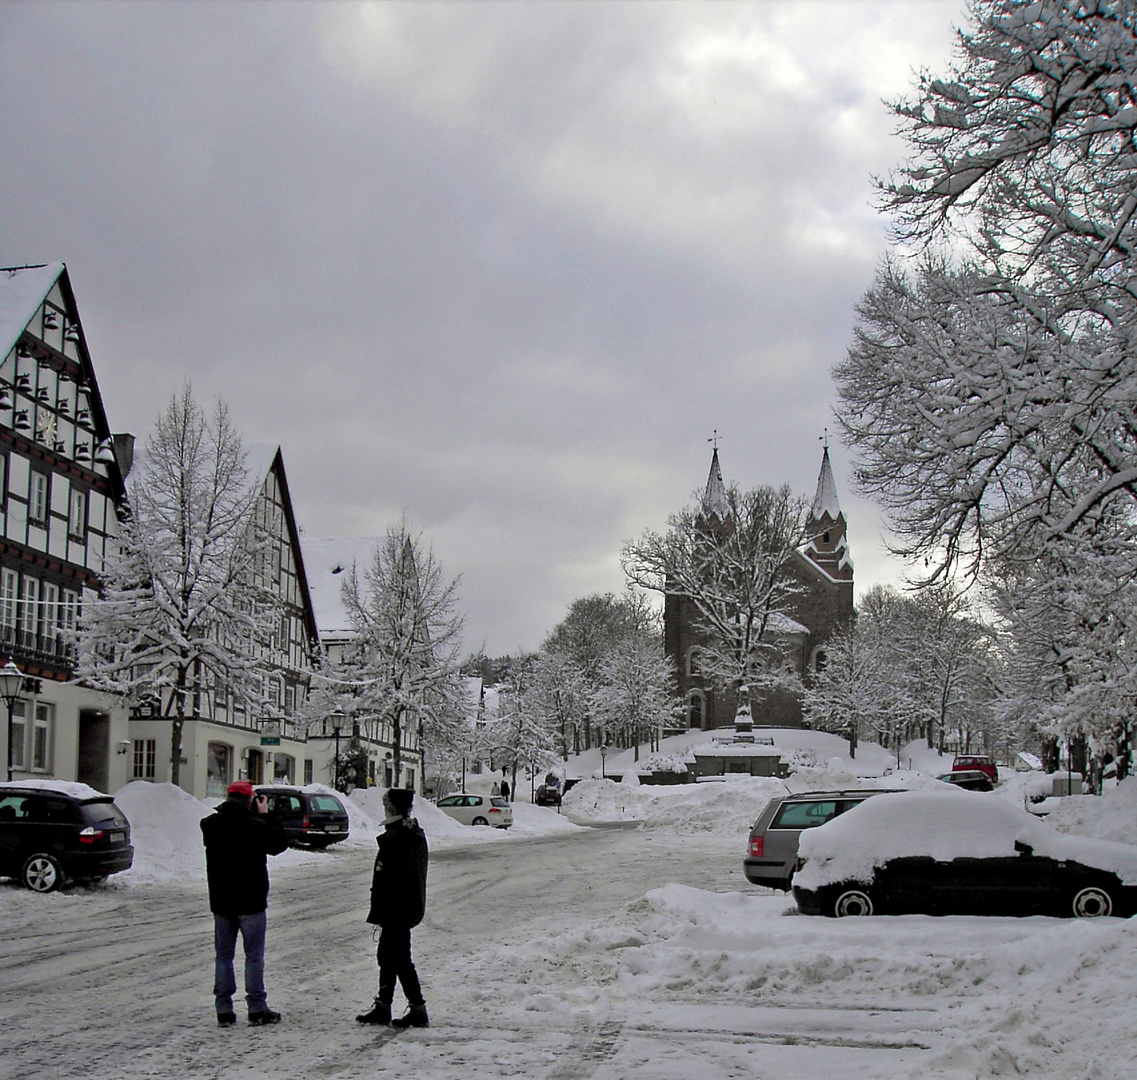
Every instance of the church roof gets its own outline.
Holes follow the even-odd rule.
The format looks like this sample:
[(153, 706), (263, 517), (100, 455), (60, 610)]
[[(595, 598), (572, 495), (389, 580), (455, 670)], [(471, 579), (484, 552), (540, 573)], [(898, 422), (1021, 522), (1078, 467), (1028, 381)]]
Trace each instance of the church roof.
[(811, 509), (812, 517), (819, 521), (827, 514), (831, 519), (835, 520), (841, 515), (841, 511), (834, 478), (827, 447), (825, 447), (815, 495)]
[(64, 263), (55, 263), (50, 265), (0, 270), (0, 356), (5, 355), (10, 351), (64, 270)]
[(730, 512), (716, 446), (713, 451), (712, 461), (705, 491), (703, 496), (702, 505), (705, 512), (714, 514), (723, 520)]

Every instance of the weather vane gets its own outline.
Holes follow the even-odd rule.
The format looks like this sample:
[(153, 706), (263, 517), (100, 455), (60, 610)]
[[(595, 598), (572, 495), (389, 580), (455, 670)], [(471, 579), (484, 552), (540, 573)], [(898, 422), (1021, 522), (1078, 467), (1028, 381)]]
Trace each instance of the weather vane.
[(828, 427), (823, 428), (824, 434), (823, 436), (818, 436), (819, 440), (823, 441), (823, 445), (826, 450), (828, 449)]
[(717, 450), (718, 438), (719, 438), (716, 427), (713, 431), (713, 436), (706, 441), (712, 442), (715, 449)]

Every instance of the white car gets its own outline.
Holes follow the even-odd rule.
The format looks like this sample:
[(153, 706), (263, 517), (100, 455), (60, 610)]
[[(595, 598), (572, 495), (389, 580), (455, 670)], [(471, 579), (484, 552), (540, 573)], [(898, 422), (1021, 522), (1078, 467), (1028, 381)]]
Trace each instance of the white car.
[(464, 824), (473, 825), (492, 825), (499, 828), (508, 828), (513, 824), (512, 810), (508, 801), (504, 797), (473, 794), (452, 794), (438, 799), (437, 807), (450, 817)]

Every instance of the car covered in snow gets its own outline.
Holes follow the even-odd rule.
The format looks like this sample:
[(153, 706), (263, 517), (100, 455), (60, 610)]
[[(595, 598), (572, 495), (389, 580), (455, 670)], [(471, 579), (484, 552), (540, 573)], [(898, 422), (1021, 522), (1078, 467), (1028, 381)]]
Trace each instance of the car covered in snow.
[(25, 780), (0, 784), (0, 876), (15, 878), (30, 890), (47, 893), (75, 882), (96, 883), (104, 880), (108, 875), (129, 869), (133, 862), (130, 823), (111, 797), (78, 782)]
[(925, 790), (891, 794), (865, 801), (842, 816), (802, 836), (793, 887), (794, 898), (802, 913), (836, 916), (883, 914), (972, 915), (1131, 916), (1137, 912), (1137, 846), (1063, 834), (994, 794), (970, 793), (946, 787), (939, 791)]
[(870, 797), (881, 794), (885, 789), (857, 789), (832, 791), (806, 792), (775, 797), (769, 801), (751, 828), (744, 864), (744, 872), (751, 883), (789, 891), (797, 860), (799, 837), (804, 830), (820, 827)]
[(346, 839), (349, 834), (349, 818), (343, 803), (329, 790), (322, 788), (297, 787), (281, 785), (264, 785), (256, 788), (257, 793), (267, 797), (267, 815), (279, 821), (291, 846), (323, 848)]
[(503, 797), (495, 795), (484, 795), (468, 793), (454, 793), (438, 799), (437, 806), (448, 816), (464, 824), (479, 826), (491, 825), (498, 828), (509, 829), (513, 823), (513, 813), (509, 802)]

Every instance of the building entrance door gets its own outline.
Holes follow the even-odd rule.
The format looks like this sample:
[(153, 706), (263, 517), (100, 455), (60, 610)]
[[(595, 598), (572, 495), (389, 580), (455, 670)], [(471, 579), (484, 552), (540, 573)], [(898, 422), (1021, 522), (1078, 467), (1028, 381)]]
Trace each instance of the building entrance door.
[(76, 779), (101, 792), (108, 792), (110, 739), (109, 716), (105, 713), (81, 709), (79, 719), (78, 762)]
[(250, 749), (248, 753), (248, 780), (255, 785), (259, 785), (264, 783), (264, 755), (259, 749)]

